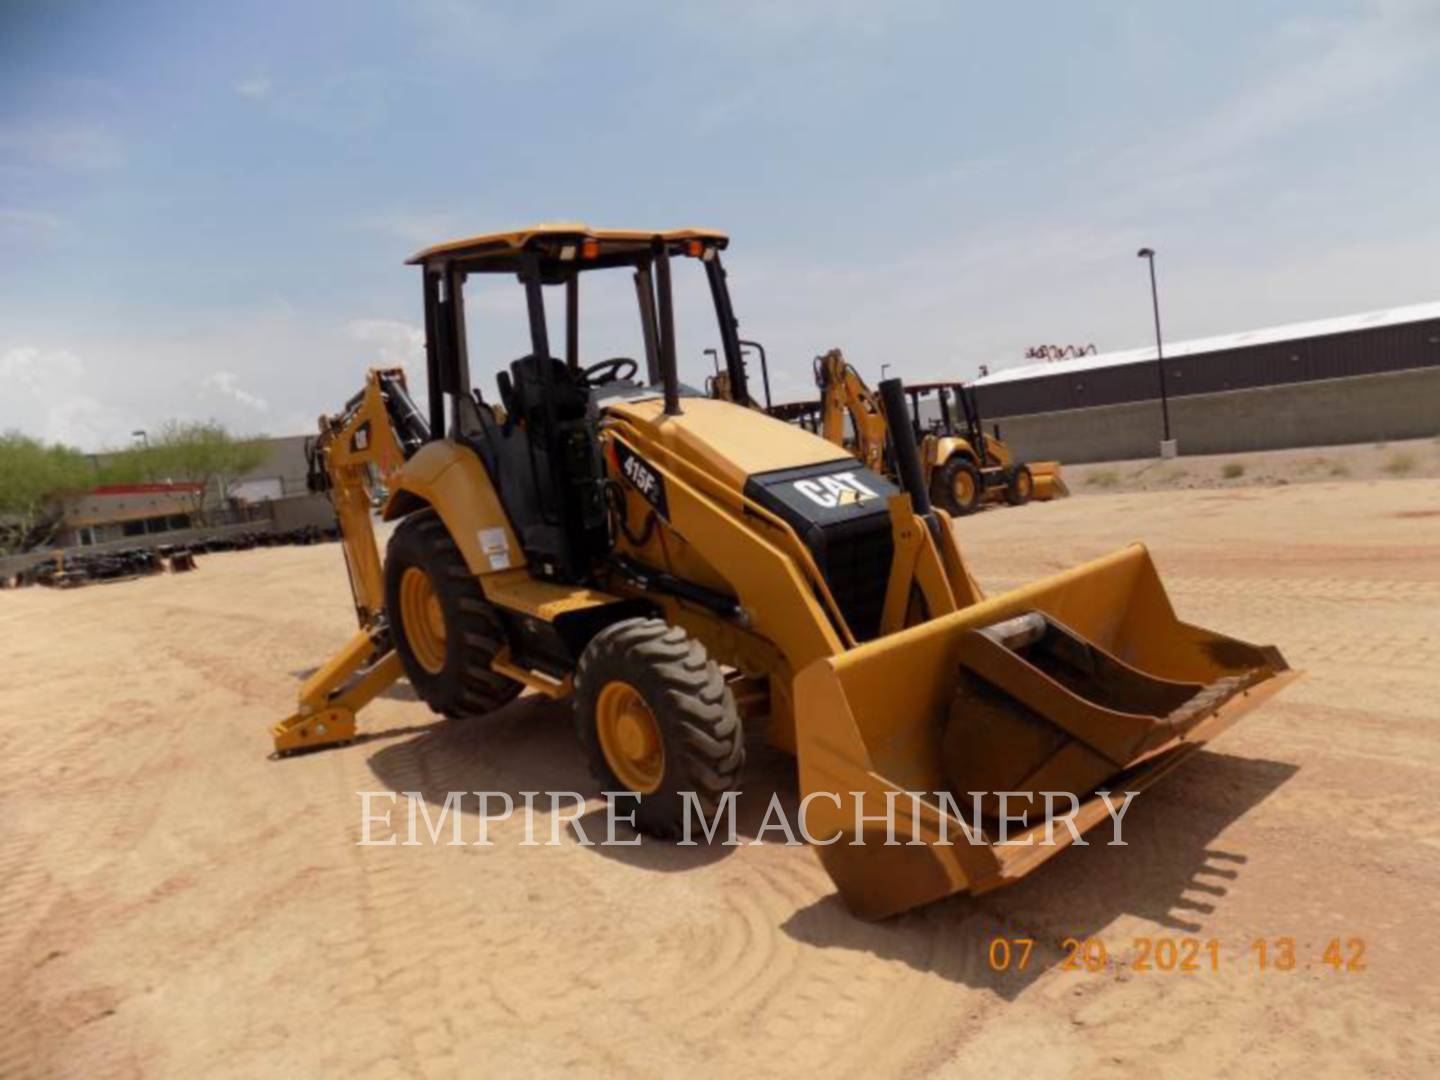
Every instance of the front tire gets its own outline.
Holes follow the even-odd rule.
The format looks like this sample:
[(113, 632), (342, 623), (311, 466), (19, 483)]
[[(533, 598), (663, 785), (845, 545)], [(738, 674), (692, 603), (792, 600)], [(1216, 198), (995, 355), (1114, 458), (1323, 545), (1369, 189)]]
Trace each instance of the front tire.
[(577, 732), (595, 777), (607, 791), (624, 790), (640, 795), (635, 820), (639, 831), (662, 837), (680, 836), (686, 812), (685, 792), (691, 792), (709, 819), (726, 792), (737, 789), (745, 755), (743, 728), (734, 699), (719, 669), (702, 647), (681, 629), (654, 618), (634, 618), (615, 623), (595, 636), (581, 655), (576, 673), (574, 703)]
[(406, 518), (395, 530), (388, 545), (385, 564), (385, 594), (393, 642), (407, 676), (418, 696), (435, 712), (447, 717), (484, 714), (499, 708), (518, 695), (522, 684), (491, 671), (490, 663), (505, 644), (500, 621), (437, 514), (428, 509)]
[(979, 471), (969, 459), (957, 455), (951, 457), (939, 470), (932, 485), (932, 499), (953, 516), (963, 516), (972, 513), (980, 506), (984, 490), (983, 480)]
[(1034, 480), (1031, 471), (1027, 465), (1021, 464), (1013, 468), (1007, 482), (1006, 491), (1006, 501), (1013, 506), (1019, 506), (1029, 502), (1033, 495), (1034, 489)]

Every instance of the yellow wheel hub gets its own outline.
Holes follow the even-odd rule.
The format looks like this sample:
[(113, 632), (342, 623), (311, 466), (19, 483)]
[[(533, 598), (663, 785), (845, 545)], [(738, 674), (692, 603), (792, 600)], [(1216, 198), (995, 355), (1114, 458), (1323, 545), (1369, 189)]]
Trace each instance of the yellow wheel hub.
[(604, 685), (598, 697), (595, 710), (597, 732), (603, 754), (611, 770), (626, 788), (640, 794), (651, 794), (658, 790), (664, 774), (664, 750), (659, 727), (652, 710), (637, 690), (627, 683), (617, 680)]
[(428, 673), (437, 674), (443, 670), (446, 657), (446, 630), (443, 610), (428, 574), (418, 567), (413, 566), (406, 569), (401, 578), (399, 591), (401, 628), (414, 658)]
[(975, 486), (972, 474), (967, 470), (962, 469), (956, 473), (953, 484), (953, 493), (958, 504), (962, 506), (969, 505), (975, 496)]
[(1029, 474), (1021, 472), (1017, 477), (1017, 490), (1021, 495), (1028, 496), (1032, 488), (1032, 480)]

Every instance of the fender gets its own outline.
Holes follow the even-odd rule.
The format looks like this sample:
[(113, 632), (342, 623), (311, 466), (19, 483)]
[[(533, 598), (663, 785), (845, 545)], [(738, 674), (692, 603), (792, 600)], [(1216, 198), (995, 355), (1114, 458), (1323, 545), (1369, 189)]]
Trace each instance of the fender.
[(382, 519), (389, 522), (428, 506), (437, 512), (471, 572), (480, 577), (526, 566), (525, 555), (489, 476), (474, 451), (447, 440), (436, 440), (423, 445), (389, 480), (389, 495), (381, 512)]
[(934, 446), (934, 463), (936, 467), (943, 465), (955, 454), (961, 454), (978, 467), (982, 464), (978, 460), (974, 449), (965, 438), (958, 436), (939, 436), (930, 440)]

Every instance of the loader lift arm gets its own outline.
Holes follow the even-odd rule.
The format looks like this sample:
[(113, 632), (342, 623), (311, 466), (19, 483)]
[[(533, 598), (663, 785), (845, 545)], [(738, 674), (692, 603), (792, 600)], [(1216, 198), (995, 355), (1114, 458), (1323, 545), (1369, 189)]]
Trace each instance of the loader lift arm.
[(404, 673), (391, 643), (385, 614), (383, 571), (371, 516), (370, 484), (372, 476), (386, 482), (429, 437), (428, 425), (409, 395), (403, 369), (370, 369), (363, 389), (348, 401), (340, 413), (319, 418), (319, 434), (307, 446), (310, 490), (328, 493), (336, 514), (359, 630), (333, 659), (313, 673), (300, 688), (297, 713), (272, 726), (276, 754), (281, 755), (353, 739), (356, 712)]

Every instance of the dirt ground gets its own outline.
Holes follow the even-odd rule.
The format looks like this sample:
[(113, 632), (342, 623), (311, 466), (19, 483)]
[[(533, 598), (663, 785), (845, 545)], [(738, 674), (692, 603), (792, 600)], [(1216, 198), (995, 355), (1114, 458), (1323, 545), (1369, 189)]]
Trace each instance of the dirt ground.
[(1382, 443), (1303, 448), (1236, 454), (1184, 456), (1167, 461), (1153, 459), (1064, 466), (1064, 475), (1074, 494), (1090, 494), (1120, 491), (1150, 491), (1283, 486), (1300, 483), (1332, 483), (1338, 480), (1372, 481), (1382, 479), (1440, 479), (1440, 434), (1433, 438)]
[[(366, 742), (302, 758), (271, 762), (266, 725), (290, 711), (298, 681), (354, 629), (337, 545), (203, 556), (198, 573), (57, 592), (35, 589), (0, 594), (5, 679), (0, 684), (0, 962), (9, 996), (0, 1018), (0, 1076), (442, 1076), (564, 1071), (576, 1075), (1171, 1075), (1431, 1076), (1440, 1074), (1440, 815), (1440, 485), (1428, 478), (1104, 495), (985, 512), (960, 524), (962, 543), (991, 592), (1145, 537), (1182, 618), (1280, 648), (1306, 676), (1137, 801), (1126, 820), (1128, 846), (1069, 849), (1019, 885), (976, 900), (957, 897), (877, 926), (849, 918), (811, 851), (774, 844), (733, 849), (671, 847), (522, 846), (518, 819), (492, 826), (493, 847), (360, 847), (360, 791), (592, 790), (564, 708), (527, 699), (489, 717), (439, 724), (400, 687), (365, 714)], [(1219, 972), (1136, 971), (1137, 937), (1216, 940)], [(793, 774), (785, 759), (756, 746), (741, 815), (751, 824), (775, 788), (794, 804)], [(986, 955), (995, 936), (1038, 940), (1026, 971), (993, 971)], [(1064, 938), (1099, 938), (1111, 959), (1101, 972), (1065, 970)], [(1322, 960), (1331, 938), (1361, 970), (1336, 972)], [(1254, 940), (1270, 941), (1271, 971), (1258, 972)], [(1294, 969), (1275, 970), (1286, 937), (1293, 938)]]

